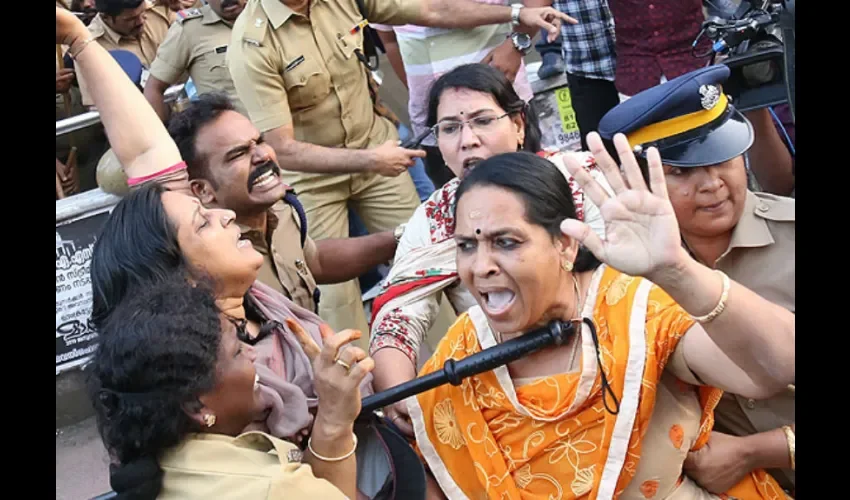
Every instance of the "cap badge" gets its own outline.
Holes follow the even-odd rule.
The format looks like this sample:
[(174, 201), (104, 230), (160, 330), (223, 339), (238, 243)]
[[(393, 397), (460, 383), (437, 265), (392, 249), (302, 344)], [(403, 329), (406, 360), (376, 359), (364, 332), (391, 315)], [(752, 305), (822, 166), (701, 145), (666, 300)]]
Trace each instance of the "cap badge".
[(714, 108), (719, 101), (720, 97), (720, 92), (716, 86), (712, 85), (703, 85), (699, 88), (699, 92), (701, 96), (701, 104), (704, 109), (707, 110)]

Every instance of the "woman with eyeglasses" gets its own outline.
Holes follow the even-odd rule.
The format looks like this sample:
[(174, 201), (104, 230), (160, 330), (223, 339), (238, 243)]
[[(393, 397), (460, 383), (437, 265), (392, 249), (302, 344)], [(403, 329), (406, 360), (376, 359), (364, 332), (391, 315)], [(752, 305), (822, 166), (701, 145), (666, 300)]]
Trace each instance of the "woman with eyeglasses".
[[(486, 64), (466, 64), (458, 67), (440, 77), (431, 88), (428, 100), (428, 122), (446, 164), (456, 176), (435, 192), (418, 208), (407, 224), (396, 251), (393, 266), (382, 291), (373, 304), (370, 353), (376, 363), (373, 384), (377, 392), (415, 378), (420, 346), (437, 317), (444, 292), (457, 314), (463, 313), (476, 302), (469, 291), (459, 282), (455, 260), (454, 217), (455, 192), (460, 182), (479, 162), (501, 153), (525, 151), (544, 156), (566, 177), (572, 190), (578, 217), (599, 234), (603, 234), (604, 226), (599, 210), (583, 193), (564, 167), (564, 157), (574, 155), (600, 184), (607, 187), (607, 182), (588, 153), (547, 153), (542, 151), (538, 119), (504, 74)], [(405, 434), (412, 436), (413, 432), (405, 405), (401, 402), (385, 409), (385, 415)]]

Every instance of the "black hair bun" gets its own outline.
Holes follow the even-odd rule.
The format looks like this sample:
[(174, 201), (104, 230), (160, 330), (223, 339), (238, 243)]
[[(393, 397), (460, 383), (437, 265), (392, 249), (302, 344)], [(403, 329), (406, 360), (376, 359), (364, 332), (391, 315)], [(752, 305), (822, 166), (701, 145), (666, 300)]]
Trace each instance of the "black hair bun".
[(118, 500), (155, 500), (161, 491), (163, 472), (155, 458), (146, 457), (124, 464), (110, 466), (110, 485), (117, 494)]

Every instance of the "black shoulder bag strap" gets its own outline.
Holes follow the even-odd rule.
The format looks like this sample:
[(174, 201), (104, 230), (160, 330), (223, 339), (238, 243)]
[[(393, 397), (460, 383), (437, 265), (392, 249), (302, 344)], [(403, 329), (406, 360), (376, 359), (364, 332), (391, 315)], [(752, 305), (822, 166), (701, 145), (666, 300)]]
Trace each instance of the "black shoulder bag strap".
[[(374, 29), (367, 25), (363, 29), (363, 46), (364, 50), (355, 49), (355, 53), (359, 60), (371, 71), (377, 70), (379, 66), (378, 47), (383, 50), (383, 45)], [(368, 14), (363, 0), (356, 0), (359, 11), (363, 19), (368, 21)]]
[(292, 190), (287, 190), (284, 200), (287, 204), (291, 205), (298, 215), (300, 222), (300, 238), (302, 249), (306, 243), (307, 231), (307, 219), (305, 211), (301, 203), (297, 198), (296, 193)]
[[(284, 202), (288, 203), (296, 212), (300, 221), (300, 242), (303, 250), (305, 245), (307, 236), (307, 220), (306, 213), (294, 190), (289, 189), (284, 197)], [(318, 308), (321, 296), (321, 291), (317, 286), (313, 291), (312, 296), (314, 303), (314, 311), (317, 315), (319, 310)]]

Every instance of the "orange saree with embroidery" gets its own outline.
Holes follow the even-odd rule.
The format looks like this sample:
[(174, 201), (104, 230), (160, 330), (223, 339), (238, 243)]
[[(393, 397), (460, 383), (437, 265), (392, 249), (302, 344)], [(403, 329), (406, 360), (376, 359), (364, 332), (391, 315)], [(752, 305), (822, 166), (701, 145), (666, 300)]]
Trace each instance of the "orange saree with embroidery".
[[(680, 469), (688, 449), (697, 449), (707, 442), (713, 423), (713, 409), (722, 394), (719, 389), (688, 386), (697, 409), (691, 413), (691, 425), (674, 425), (663, 430), (674, 464), (662, 467), (660, 475), (649, 474), (639, 465), (656, 460), (656, 445), (641, 449), (656, 406), (656, 391), (669, 358), (694, 321), (665, 292), (644, 279), (633, 278), (602, 265), (593, 275), (583, 315), (596, 323), (602, 368), (620, 404), (616, 416), (605, 410), (594, 342), (586, 324), (579, 335), (579, 371), (543, 377), (523, 385), (513, 383), (506, 367), (465, 379), (460, 386), (445, 385), (406, 400), (416, 433), (417, 448), (449, 499), (591, 499), (696, 498), (676, 496), (684, 480)], [(458, 318), (420, 374), (439, 370), (448, 358), (461, 359), (495, 344), (495, 338), (481, 309), (476, 306)], [(758, 469), (729, 491), (727, 498), (754, 499), (783, 499), (787, 497), (768, 474)], [(706, 492), (698, 498), (721, 498)], [(609, 395), (608, 406), (614, 407)]]

